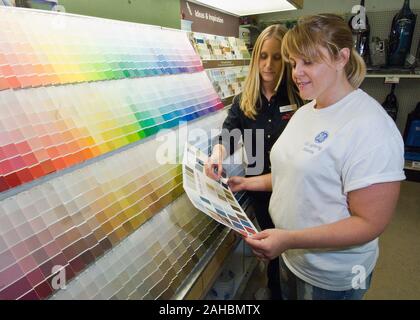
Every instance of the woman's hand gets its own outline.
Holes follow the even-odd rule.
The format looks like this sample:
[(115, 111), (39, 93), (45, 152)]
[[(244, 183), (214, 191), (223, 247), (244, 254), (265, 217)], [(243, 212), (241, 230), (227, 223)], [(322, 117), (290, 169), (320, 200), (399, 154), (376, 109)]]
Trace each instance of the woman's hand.
[(259, 259), (264, 260), (271, 260), (281, 255), (285, 250), (291, 249), (290, 242), (291, 240), (289, 231), (281, 229), (266, 229), (256, 234), (251, 237), (247, 237), (243, 240), (251, 247), (253, 252)]
[(208, 162), (205, 165), (205, 172), (207, 176), (217, 181), (221, 178), (221, 176), (223, 168), (222, 163), (222, 159), (220, 158), (218, 159), (212, 156), (208, 158)]
[(222, 174), (223, 168), (222, 164), (224, 156), (224, 147), (220, 145), (216, 145), (213, 150), (211, 157), (209, 157), (207, 162), (205, 165), (205, 172), (207, 176), (217, 181), (221, 178)]
[(247, 178), (239, 176), (233, 176), (228, 179), (228, 184), (232, 192), (236, 192), (246, 190), (246, 184)]

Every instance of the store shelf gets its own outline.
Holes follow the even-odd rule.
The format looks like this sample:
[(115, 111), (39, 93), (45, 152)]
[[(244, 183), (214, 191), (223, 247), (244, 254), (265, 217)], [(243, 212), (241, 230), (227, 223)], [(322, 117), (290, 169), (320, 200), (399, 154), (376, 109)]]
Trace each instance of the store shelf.
[(404, 169), (417, 171), (420, 172), (420, 161), (412, 161), (406, 160), (405, 162)]
[(258, 264), (258, 261), (243, 240), (240, 240), (235, 247), (226, 260), (223, 266), (220, 270), (220, 274), (224, 271), (230, 273), (233, 277), (228, 283), (219, 277), (216, 280), (206, 296), (204, 300), (230, 300), (232, 299), (237, 300), (241, 297), (250, 277)]
[(368, 67), (366, 78), (394, 78), (405, 79), (403, 78), (410, 79), (420, 79), (420, 69), (384, 69), (369, 69)]
[[(236, 252), (239, 244), (241, 241), (241, 237), (234, 230), (225, 227), (217, 239), (208, 250), (205, 255), (195, 267), (190, 274), (187, 280), (179, 288), (172, 299), (179, 300), (192, 300), (203, 299), (206, 297), (221, 273), (226, 266), (231, 264), (232, 257), (232, 253)], [(239, 203), (253, 223), (255, 224), (255, 212), (250, 202), (249, 198), (240, 196)], [(255, 259), (253, 255), (248, 252), (248, 254), (245, 258), (249, 260)], [(247, 269), (249, 266), (250, 261), (246, 262)], [(241, 200), (245, 198), (245, 202)], [(237, 270), (237, 266), (235, 266), (235, 270)], [(241, 272), (237, 272), (238, 276)], [(235, 195), (238, 200), (237, 194)]]
[(250, 59), (241, 59), (239, 60), (203, 60), (203, 67), (206, 69), (222, 68), (229, 67), (241, 66), (245, 66), (249, 65), (250, 61)]
[(374, 74), (368, 73), (366, 76), (366, 78), (391, 78), (408, 79), (420, 79), (420, 74)]
[(225, 107), (231, 105), (233, 100), (234, 96), (232, 96), (222, 99), (222, 102)]
[(407, 180), (410, 181), (420, 182), (420, 162), (418, 161), (412, 161), (406, 160), (405, 162), (404, 169)]
[(177, 291), (173, 297), (176, 300), (193, 300), (202, 299), (210, 289), (210, 287), (218, 276), (220, 272), (220, 269), (226, 259), (237, 244), (239, 240), (239, 238), (232, 229), (225, 228), (218, 240), (214, 242), (212, 246), (208, 251), (205, 257), (197, 265), (191, 273), (189, 278)]
[(246, 25), (239, 25), (239, 27), (250, 29), (254, 29), (258, 31), (259, 31), (259, 30), (258, 26), (249, 24), (244, 24)]

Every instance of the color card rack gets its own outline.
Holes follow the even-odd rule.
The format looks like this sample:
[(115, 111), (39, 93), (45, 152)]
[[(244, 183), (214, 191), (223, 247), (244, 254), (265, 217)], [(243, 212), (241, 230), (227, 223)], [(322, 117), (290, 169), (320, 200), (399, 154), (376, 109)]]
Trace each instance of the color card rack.
[[(180, 123), (188, 123), (189, 129), (200, 129), (209, 134), (211, 129), (220, 128), (226, 113), (185, 33), (178, 31), (131, 23), (73, 15), (6, 7), (0, 8), (0, 299), (170, 299), (188, 278), (197, 263), (212, 253), (211, 246), (221, 235), (224, 229), (193, 208), (183, 194), (180, 166), (177, 162), (160, 163), (156, 157), (163, 147), (161, 131), (171, 129), (167, 135), (180, 135)], [(195, 143), (206, 152), (205, 143)], [(182, 157), (182, 149), (178, 146), (174, 149)], [(240, 175), (242, 169), (238, 167), (234, 173)]]
[(195, 50), (200, 56), (204, 68), (216, 91), (221, 99), (224, 106), (231, 105), (233, 98), (242, 92), (245, 79), (249, 71), (250, 55), (243, 40), (238, 38), (217, 36), (208, 34), (198, 33), (189, 33), (189, 38)]
[(214, 60), (218, 61), (225, 60), (250, 60), (250, 55), (243, 40), (238, 38), (220, 36), (208, 34), (194, 32), (189, 34), (189, 38), (195, 49), (203, 61), (210, 60)]

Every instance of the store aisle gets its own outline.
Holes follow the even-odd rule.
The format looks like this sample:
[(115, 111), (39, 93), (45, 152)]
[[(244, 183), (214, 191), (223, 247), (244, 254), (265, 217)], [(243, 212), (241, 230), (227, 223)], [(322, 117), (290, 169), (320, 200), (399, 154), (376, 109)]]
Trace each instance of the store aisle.
[(380, 248), (380, 256), (375, 271), (372, 282), (372, 286), (365, 298), (370, 300), (373, 299), (420, 299), (420, 183), (406, 181), (402, 183), (400, 198), (393, 220), (381, 237), (379, 242)]
[[(420, 299), (420, 183), (405, 181), (402, 185), (400, 197), (394, 217), (391, 223), (380, 238), (380, 254), (373, 278), (371, 288), (365, 296), (365, 300), (380, 300), (384, 299), (388, 300), (399, 299)], [(260, 268), (256, 268), (243, 293), (240, 299), (252, 300), (256, 291), (266, 283), (265, 274)]]

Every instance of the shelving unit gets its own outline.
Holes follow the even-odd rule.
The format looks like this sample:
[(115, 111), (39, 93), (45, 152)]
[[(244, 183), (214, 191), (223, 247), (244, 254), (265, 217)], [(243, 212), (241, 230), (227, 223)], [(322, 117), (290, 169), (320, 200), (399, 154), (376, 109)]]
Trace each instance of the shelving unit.
[[(217, 278), (213, 286), (205, 297), (206, 300), (223, 300), (240, 299), (241, 295), (242, 295), (248, 281), (258, 263), (258, 261), (243, 241), (238, 239), (236, 245), (225, 262), (221, 269), (226, 273), (230, 273), (233, 277), (229, 282), (223, 281), (226, 279)], [(222, 287), (232, 283), (232, 290), (229, 292), (220, 292)], [(224, 297), (223, 293), (228, 294)], [(223, 272), (219, 272), (220, 275)]]
[(226, 107), (230, 106), (234, 97), (242, 91), (242, 87), (246, 76), (248, 72), (247, 67), (250, 63), (250, 55), (245, 46), (244, 40), (230, 37), (224, 37), (206, 34), (196, 33), (189, 33), (189, 39), (196, 51), (200, 56), (203, 67), (212, 83), (214, 88), (222, 100), (223, 105)]
[(388, 78), (409, 79), (420, 79), (420, 69), (372, 69), (368, 68), (366, 78)]
[[(207, 294), (203, 297), (207, 300), (235, 300), (240, 299), (242, 295), (250, 277), (255, 269), (258, 265), (258, 261), (250, 249), (241, 238), (238, 237), (238, 239), (232, 247), (231, 252), (222, 265), (219, 266), (219, 269), (214, 280), (213, 286), (208, 288)], [(224, 297), (219, 290), (227, 285), (224, 279), (219, 276), (224, 272), (225, 273), (231, 272), (233, 276), (232, 283), (233, 281), (233, 289)], [(248, 215), (252, 217), (252, 221), (254, 225), (258, 226), (252, 207), (253, 206), (248, 206), (246, 211)]]
[(404, 168), (410, 170), (412, 170), (420, 172), (420, 161), (413, 161), (407, 160), (406, 159)]
[(248, 50), (251, 52), (253, 48), (253, 46), (258, 36), (261, 31), (259, 27), (255, 25), (251, 24), (242, 24), (244, 25), (239, 25), (239, 31), (241, 28), (248, 29), (249, 31), (249, 43), (247, 43)]
[(239, 27), (250, 29), (252, 29), (259, 30), (258, 26), (250, 24), (246, 24), (242, 25), (239, 25)]
[[(240, 60), (203, 60), (203, 66), (206, 71), (214, 69), (215, 70), (219, 69), (227, 71), (231, 68), (240, 67), (245, 67), (249, 65), (250, 61), (250, 59), (244, 59)], [(227, 107), (231, 105), (235, 94), (234, 94), (230, 96), (223, 96), (223, 95), (219, 93), (219, 95), (225, 107)], [(215, 80), (210, 77), (211, 81)], [(216, 91), (218, 91), (216, 87)]]
[(244, 59), (240, 60), (202, 60), (204, 69), (209, 69), (222, 68), (240, 66), (245, 66), (249, 65), (250, 61), (250, 59)]
[(406, 177), (408, 181), (413, 181), (420, 182), (420, 162), (418, 161), (414, 161), (406, 160), (405, 162), (404, 169), (406, 176)]

